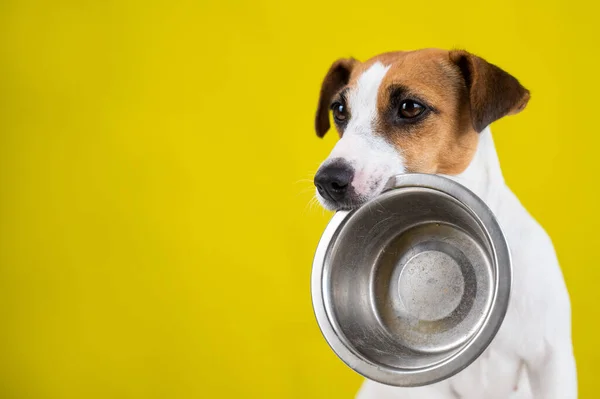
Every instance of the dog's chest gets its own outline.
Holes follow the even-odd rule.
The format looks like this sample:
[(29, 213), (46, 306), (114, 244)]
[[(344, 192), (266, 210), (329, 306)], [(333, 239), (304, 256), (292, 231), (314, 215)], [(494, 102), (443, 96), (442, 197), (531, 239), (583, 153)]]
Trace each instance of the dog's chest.
[(526, 368), (523, 362), (517, 356), (496, 343), (492, 343), (480, 358), (459, 374), (451, 378), (450, 383), (452, 390), (462, 399), (532, 399)]

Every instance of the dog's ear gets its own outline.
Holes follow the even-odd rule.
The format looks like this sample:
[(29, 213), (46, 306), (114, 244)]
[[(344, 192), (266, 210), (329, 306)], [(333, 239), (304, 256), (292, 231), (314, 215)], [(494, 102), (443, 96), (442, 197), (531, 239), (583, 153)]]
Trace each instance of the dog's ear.
[(472, 125), (477, 132), (481, 132), (488, 125), (504, 116), (518, 113), (526, 107), (531, 94), (514, 77), (493, 64), (487, 62), (481, 58), (462, 50), (449, 51), (450, 60), (458, 66), (466, 84), (470, 105), (472, 121)]
[(322, 83), (315, 121), (315, 128), (318, 137), (322, 137), (326, 134), (330, 127), (329, 112), (329, 108), (333, 95), (343, 87), (348, 84), (352, 70), (358, 61), (352, 58), (347, 59), (339, 59), (332, 64)]

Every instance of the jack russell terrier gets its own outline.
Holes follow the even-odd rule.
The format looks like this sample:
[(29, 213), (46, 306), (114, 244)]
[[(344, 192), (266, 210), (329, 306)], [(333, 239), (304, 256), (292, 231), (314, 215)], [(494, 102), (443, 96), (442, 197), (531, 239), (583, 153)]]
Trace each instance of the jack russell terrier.
[(496, 66), (468, 52), (457, 50), (424, 49), (419, 51), (386, 53), (362, 62), (352, 59), (341, 59), (333, 63), (322, 83), (315, 124), (317, 135), (322, 138), (330, 128), (330, 109), (340, 138), (329, 156), (318, 169), (314, 179), (320, 203), (329, 210), (350, 209), (359, 206), (380, 193), (388, 179), (394, 175), (413, 172), (445, 175), (468, 187), (487, 203), (496, 216), (508, 240), (513, 261), (513, 284), (510, 304), (502, 326), (487, 350), (473, 363), (455, 376), (431, 385), (413, 388), (393, 387), (366, 380), (357, 394), (358, 399), (571, 399), (577, 398), (576, 368), (571, 337), (571, 315), (569, 295), (549, 236), (526, 210), (504, 182), (489, 125), (502, 116), (519, 113), (527, 104), (531, 94), (514, 77)]

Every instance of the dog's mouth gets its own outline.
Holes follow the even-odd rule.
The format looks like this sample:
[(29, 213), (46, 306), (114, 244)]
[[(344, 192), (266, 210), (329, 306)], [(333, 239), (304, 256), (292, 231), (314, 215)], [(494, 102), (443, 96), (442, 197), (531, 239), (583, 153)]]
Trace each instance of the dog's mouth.
[(372, 199), (378, 196), (383, 191), (383, 184), (378, 184), (370, 194), (364, 195), (358, 194), (354, 191), (346, 195), (342, 198), (334, 199), (329, 196), (328, 195), (317, 190), (316, 195), (317, 198), (322, 207), (330, 211), (354, 210), (360, 207)]
[(334, 201), (324, 198), (319, 194), (317, 193), (318, 200), (322, 207), (330, 211), (334, 211), (351, 210), (358, 208), (368, 201), (368, 199), (363, 200), (343, 201)]

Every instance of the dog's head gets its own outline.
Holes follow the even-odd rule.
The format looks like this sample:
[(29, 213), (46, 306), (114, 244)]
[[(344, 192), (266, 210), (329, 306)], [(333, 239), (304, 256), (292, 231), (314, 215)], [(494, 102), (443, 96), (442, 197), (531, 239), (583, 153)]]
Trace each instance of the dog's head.
[(362, 63), (353, 59), (341, 59), (334, 62), (323, 81), (315, 122), (317, 135), (322, 138), (330, 128), (329, 110), (331, 110), (340, 139), (329, 156), (320, 167), (315, 176), (317, 196), (324, 207), (330, 209), (346, 209), (356, 207), (379, 194), (390, 177), (406, 172), (456, 175), (465, 170), (473, 157), (478, 143), (478, 133), (494, 121), (506, 115), (517, 113), (525, 107), (529, 99), (529, 92), (513, 77), (501, 69), (470, 53), (458, 50), (453, 51), (428, 49), (409, 52), (399, 52), (382, 54)]

